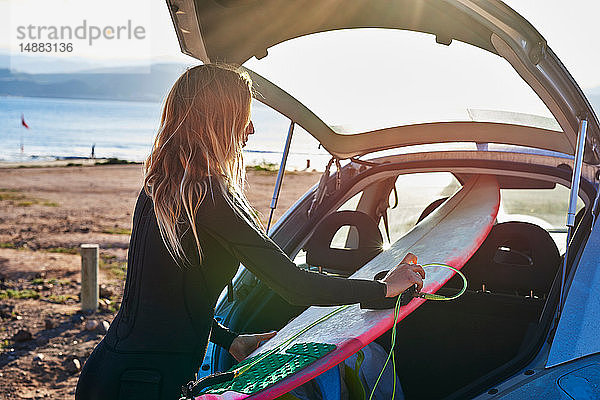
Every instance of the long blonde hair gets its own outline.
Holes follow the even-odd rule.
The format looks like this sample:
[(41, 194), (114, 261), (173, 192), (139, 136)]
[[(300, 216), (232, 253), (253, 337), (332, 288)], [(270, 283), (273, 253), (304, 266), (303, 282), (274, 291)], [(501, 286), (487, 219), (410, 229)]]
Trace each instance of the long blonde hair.
[(242, 152), (245, 131), (250, 121), (252, 90), (252, 83), (249, 75), (239, 72), (234, 66), (207, 64), (193, 67), (184, 72), (173, 85), (165, 101), (160, 126), (151, 153), (145, 163), (144, 189), (153, 200), (155, 213), (161, 236), (167, 248), (178, 265), (189, 260), (183, 249), (181, 238), (187, 229), (191, 229), (198, 252), (199, 260), (202, 261), (202, 250), (196, 226), (197, 211), (208, 189), (205, 178), (210, 177), (218, 183), (217, 190), (233, 192), (247, 210), (251, 209), (243, 193), (245, 174)]

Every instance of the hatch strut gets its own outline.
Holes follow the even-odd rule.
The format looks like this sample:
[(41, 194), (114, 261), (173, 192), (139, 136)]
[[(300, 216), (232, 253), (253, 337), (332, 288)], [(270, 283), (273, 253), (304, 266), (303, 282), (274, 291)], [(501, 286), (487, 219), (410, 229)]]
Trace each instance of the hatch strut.
[(288, 131), (280, 166), (277, 177), (273, 195), (270, 205), (270, 213), (266, 230), (267, 234), (269, 234), (269, 231), (275, 209), (276, 209), (281, 186), (283, 178), (285, 172), (285, 168), (290, 147), (295, 124), (295, 122), (291, 121)]
[[(277, 205), (277, 202), (285, 169), (287, 159), (289, 152), (293, 132), (295, 124), (294, 121), (291, 121), (288, 131), (281, 162), (277, 177), (273, 195), (270, 205), (270, 213), (266, 230), (267, 235), (268, 235), (274, 211)], [(227, 286), (227, 297), (229, 302), (234, 301), (233, 281), (230, 281)]]
[(577, 139), (577, 145), (572, 176), (569, 204), (567, 216), (567, 240), (565, 253), (562, 267), (561, 278), (560, 296), (559, 301), (558, 316), (559, 318), (564, 305), (565, 287), (565, 283), (567, 264), (574, 227), (576, 211), (576, 206), (578, 197), (582, 166), (586, 139), (587, 125), (587, 119), (581, 119)]

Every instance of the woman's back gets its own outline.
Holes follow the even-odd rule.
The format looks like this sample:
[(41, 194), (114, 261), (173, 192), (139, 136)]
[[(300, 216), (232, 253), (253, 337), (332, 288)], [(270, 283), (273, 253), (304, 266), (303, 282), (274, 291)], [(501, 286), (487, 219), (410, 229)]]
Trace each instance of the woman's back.
[[(121, 352), (142, 351), (192, 353), (202, 358), (210, 330), (214, 307), (221, 290), (234, 275), (240, 263), (210, 236), (201, 231), (199, 233), (204, 252), (203, 266), (198, 266), (193, 259), (194, 250), (186, 252), (192, 260), (189, 266), (180, 266), (175, 263), (160, 237), (152, 205), (152, 201), (143, 190), (139, 195), (134, 214), (133, 228), (128, 256), (128, 266), (126, 284), (121, 308), (111, 327), (106, 339), (108, 345)], [(183, 240), (187, 245), (192, 243), (188, 240)]]
[(133, 226), (128, 255), (127, 277), (121, 307), (107, 334), (86, 363), (78, 384), (76, 398), (81, 399), (133, 398), (144, 393), (146, 398), (178, 398), (181, 386), (193, 378), (202, 360), (212, 330), (212, 340), (227, 347), (235, 335), (216, 325), (213, 320), (214, 307), (221, 290), (234, 275), (239, 263), (232, 255), (209, 235), (200, 229), (199, 234), (204, 251), (202, 266), (193, 260), (193, 241), (185, 236), (183, 242), (190, 250), (191, 265), (181, 267), (174, 261), (161, 238), (154, 213), (152, 199), (142, 190), (137, 201), (133, 218)]

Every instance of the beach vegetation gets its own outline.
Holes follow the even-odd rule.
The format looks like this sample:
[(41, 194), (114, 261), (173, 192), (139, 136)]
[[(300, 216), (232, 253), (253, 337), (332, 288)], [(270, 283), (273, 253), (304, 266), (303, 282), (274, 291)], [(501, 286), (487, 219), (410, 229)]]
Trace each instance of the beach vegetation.
[(38, 285), (47, 284), (58, 285), (65, 286), (63, 285), (68, 285), (72, 282), (68, 279), (61, 279), (53, 278), (49, 279), (39, 278), (35, 278), (30, 282), (33, 284)]
[(43, 299), (51, 303), (60, 304), (65, 304), (69, 302), (69, 300), (71, 300), (77, 302), (79, 301), (78, 297), (74, 295), (69, 294), (65, 294), (59, 295), (53, 294), (51, 295), (46, 297)]
[(122, 280), (125, 278), (127, 269), (127, 262), (121, 261), (116, 261), (115, 262), (116, 258), (112, 259), (106, 259), (101, 256), (99, 262), (99, 267), (107, 272), (115, 278)]
[(25, 199), (25, 196), (17, 190), (13, 189), (8, 189), (0, 188), (0, 201), (14, 201), (21, 200)]
[(279, 168), (278, 164), (269, 162), (263, 160), (263, 161), (258, 164), (251, 166), (247, 167), (250, 169), (256, 171), (273, 172), (277, 172)]
[(107, 310), (110, 312), (114, 314), (115, 313), (119, 310), (120, 306), (120, 303), (118, 303), (112, 302), (112, 303), (108, 305)]
[(30, 289), (24, 289), (20, 290), (12, 289), (7, 289), (3, 290), (0, 290), (0, 300), (11, 299), (39, 299), (40, 295), (37, 291)]
[(123, 235), (131, 235), (131, 229), (127, 228), (113, 227), (115, 228), (107, 228), (102, 230), (102, 233), (108, 234)]
[(52, 248), (48, 248), (44, 249), (44, 251), (52, 253), (56, 253), (73, 254), (78, 254), (78, 249), (76, 248), (56, 247), (50, 247)]
[(130, 161), (112, 157), (100, 161), (96, 161), (94, 165), (113, 165), (132, 164), (141, 164), (140, 162)]
[(0, 201), (7, 201), (19, 207), (28, 207), (35, 204), (40, 204), (44, 206), (56, 207), (60, 205), (55, 202), (48, 201), (26, 196), (26, 195), (16, 189), (12, 189), (0, 188)]

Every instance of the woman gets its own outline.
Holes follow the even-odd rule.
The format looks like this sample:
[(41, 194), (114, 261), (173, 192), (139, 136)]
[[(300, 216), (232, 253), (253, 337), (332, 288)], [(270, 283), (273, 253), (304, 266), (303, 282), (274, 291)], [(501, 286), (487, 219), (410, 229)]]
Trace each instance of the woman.
[(121, 307), (104, 339), (97, 346), (82, 370), (76, 393), (76, 399), (177, 399), (183, 384), (193, 379), (203, 358), (209, 340), (227, 349), (238, 359), (242, 359), (257, 347), (260, 340), (267, 339), (274, 334), (238, 336), (212, 319), (218, 295), (234, 275), (240, 262), (292, 304), (307, 305), (332, 305), (354, 303), (395, 296), (414, 284), (422, 286), (423, 269), (417, 265), (400, 264), (381, 282), (330, 277), (300, 270), (264, 232), (243, 193), (245, 173), (241, 151), (253, 129), (250, 119), (252, 89), (249, 77), (228, 66), (200, 65), (188, 70), (176, 81), (165, 102), (159, 131), (151, 153), (146, 162), (144, 187), (137, 200), (128, 255), (127, 278)]

